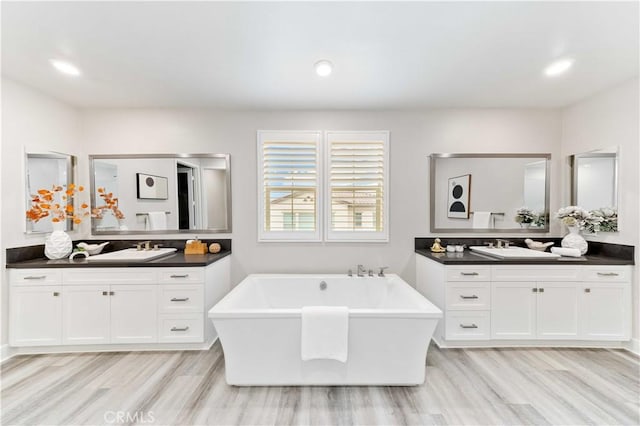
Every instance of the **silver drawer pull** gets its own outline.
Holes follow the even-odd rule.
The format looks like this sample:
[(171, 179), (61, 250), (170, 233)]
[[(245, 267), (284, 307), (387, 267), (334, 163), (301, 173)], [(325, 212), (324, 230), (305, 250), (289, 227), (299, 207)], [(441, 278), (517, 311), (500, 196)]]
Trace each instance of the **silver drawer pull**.
[(41, 280), (46, 278), (46, 275), (41, 275), (43, 276), (27, 276), (22, 279), (26, 280)]
[(53, 292), (53, 296), (57, 297), (61, 294), (59, 292)]
[(182, 328), (179, 328), (174, 326), (174, 327), (171, 328), (172, 333), (173, 332), (180, 331), (187, 331), (189, 328), (189, 326), (186, 326)]
[(480, 274), (476, 272), (461, 272), (459, 273), (463, 276), (477, 276)]
[(607, 272), (605, 273), (601, 272), (597, 272), (597, 275), (600, 276), (608, 276), (606, 277), (615, 276), (619, 276), (619, 274), (614, 272)]
[(470, 296), (460, 295), (460, 298), (465, 300), (470, 299), (478, 299), (478, 297), (479, 296), (475, 295)]
[(109, 294), (109, 292), (107, 291), (102, 291), (102, 295), (104, 296), (108, 296)]
[(585, 288), (584, 291), (586, 293), (590, 293), (591, 291), (591, 289), (589, 288)]
[(171, 301), (174, 302), (185, 302), (189, 300), (189, 297), (185, 297), (187, 298), (171, 298)]
[(184, 274), (180, 275), (174, 274), (175, 275), (171, 275), (170, 278), (185, 278), (189, 277), (189, 274)]
[(479, 327), (475, 324), (468, 325), (462, 324), (460, 324), (460, 327), (464, 329), (476, 329)]

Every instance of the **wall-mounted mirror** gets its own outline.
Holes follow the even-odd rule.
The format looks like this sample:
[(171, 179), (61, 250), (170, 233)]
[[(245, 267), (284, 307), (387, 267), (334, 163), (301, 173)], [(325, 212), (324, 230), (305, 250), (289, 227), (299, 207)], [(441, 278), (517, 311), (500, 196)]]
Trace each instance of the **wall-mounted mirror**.
[(612, 148), (593, 151), (574, 155), (569, 158), (572, 170), (572, 181), (571, 204), (579, 206), (587, 210), (592, 210), (602, 208), (617, 208), (617, 191), (618, 159), (617, 148)]
[(599, 227), (598, 231), (607, 232), (617, 231), (618, 213), (618, 147), (611, 147), (573, 155), (569, 157), (571, 169), (571, 204), (593, 212), (607, 219), (606, 224)]
[(502, 233), (525, 232), (548, 232), (549, 206), (549, 184), (550, 154), (431, 154), (430, 159), (430, 232)]
[(226, 154), (142, 154), (138, 155), (90, 155), (92, 227), (92, 234), (129, 234), (214, 233), (231, 232), (231, 183), (230, 156)]
[[(25, 210), (32, 208), (32, 196), (36, 194), (42, 189), (51, 190), (53, 186), (58, 186), (68, 187), (73, 181), (75, 161), (75, 157), (67, 154), (49, 152), (51, 153), (25, 153)], [(53, 229), (51, 220), (40, 220), (36, 222), (25, 219), (26, 223), (26, 233), (51, 233)], [(73, 229), (73, 222), (67, 219), (64, 230), (69, 230)]]

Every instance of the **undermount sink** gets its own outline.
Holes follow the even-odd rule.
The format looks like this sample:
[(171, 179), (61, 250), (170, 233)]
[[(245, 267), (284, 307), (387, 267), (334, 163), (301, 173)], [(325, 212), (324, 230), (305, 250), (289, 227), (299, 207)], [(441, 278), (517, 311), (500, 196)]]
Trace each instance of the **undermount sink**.
[(515, 247), (501, 248), (481, 246), (471, 246), (470, 249), (475, 252), (491, 256), (502, 259), (541, 259), (558, 258), (561, 256), (553, 253), (538, 251), (520, 247)]
[(138, 250), (135, 248), (130, 248), (117, 251), (91, 256), (88, 257), (88, 261), (147, 261), (169, 255), (177, 251), (177, 248), (162, 248), (150, 250)]

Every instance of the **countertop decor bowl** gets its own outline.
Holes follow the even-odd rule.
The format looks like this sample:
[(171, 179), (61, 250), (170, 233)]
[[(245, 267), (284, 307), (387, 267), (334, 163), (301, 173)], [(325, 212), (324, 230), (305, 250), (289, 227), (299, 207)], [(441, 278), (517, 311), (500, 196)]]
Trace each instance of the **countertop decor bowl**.
[(552, 242), (547, 242), (545, 243), (537, 241), (534, 241), (530, 239), (525, 239), (525, 242), (528, 248), (534, 250), (540, 251), (542, 252), (546, 251), (548, 247), (552, 246), (555, 244)]
[(100, 254), (105, 246), (109, 244), (109, 242), (105, 242), (100, 244), (88, 244), (84, 242), (82, 242), (77, 244), (77, 248), (78, 247), (84, 250), (90, 255), (95, 255)]

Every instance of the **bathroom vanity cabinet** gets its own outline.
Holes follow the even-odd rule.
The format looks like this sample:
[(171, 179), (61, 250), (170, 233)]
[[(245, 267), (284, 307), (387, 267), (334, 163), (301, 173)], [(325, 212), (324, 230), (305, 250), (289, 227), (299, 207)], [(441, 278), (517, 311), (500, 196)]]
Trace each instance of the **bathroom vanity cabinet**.
[(188, 348), (208, 348), (218, 335), (206, 315), (207, 311), (230, 290), (230, 257), (227, 256), (207, 266), (193, 267), (156, 267), (102, 268), (98, 267), (41, 269), (9, 269), (10, 288), (9, 341), (11, 346), (20, 348), (39, 347), (62, 350), (81, 350), (91, 344), (93, 350), (108, 349), (121, 344), (132, 349), (181, 348), (173, 344), (192, 344)]
[(510, 264), (460, 265), (442, 264), (421, 255), (416, 255), (416, 278), (418, 291), (443, 310), (445, 314), (434, 335), (434, 339), (442, 346), (505, 346), (523, 344), (587, 344), (591, 346), (606, 345), (629, 340), (631, 328), (631, 265), (533, 264)]

